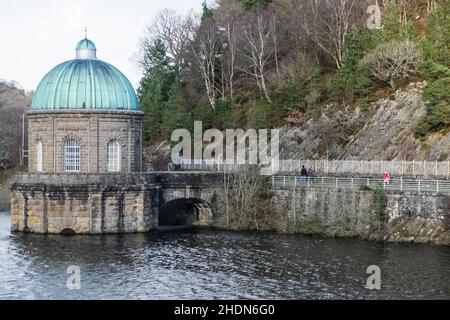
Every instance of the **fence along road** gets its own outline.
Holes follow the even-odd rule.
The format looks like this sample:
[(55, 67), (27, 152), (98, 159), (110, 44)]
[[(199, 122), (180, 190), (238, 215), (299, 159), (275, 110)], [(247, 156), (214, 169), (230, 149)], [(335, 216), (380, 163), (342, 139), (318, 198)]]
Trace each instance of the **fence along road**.
[[(303, 165), (312, 173), (317, 176), (344, 175), (364, 175), (368, 176), (381, 175), (385, 172), (389, 173), (393, 176), (421, 176), (450, 177), (450, 161), (400, 161), (396, 160), (388, 161), (336, 160), (274, 160), (278, 162), (278, 173), (291, 173), (295, 174), (300, 172)], [(180, 169), (191, 171), (227, 171), (239, 168), (244, 165), (228, 164), (210, 160), (203, 160), (201, 161), (192, 163), (188, 162), (181, 164)], [(275, 168), (275, 162), (271, 165)]]
[[(363, 188), (373, 189), (382, 187), (388, 191), (421, 192), (429, 192), (443, 194), (450, 194), (450, 161), (441, 162), (417, 161), (356, 161), (348, 160), (342, 161), (334, 160), (330, 161), (324, 160), (279, 160), (278, 174), (271, 177), (273, 188), (294, 188), (298, 187), (319, 188), (329, 188), (359, 190)], [(183, 163), (178, 170), (197, 171), (209, 171), (230, 172), (246, 166), (220, 163), (212, 161), (202, 161), (197, 163)], [(327, 176), (328, 174), (337, 175), (371, 175), (377, 175), (382, 176), (384, 172), (389, 172), (393, 177), (388, 185), (380, 178), (360, 178)], [(319, 176), (309, 177), (303, 182), (298, 175), (303, 165), (312, 173)], [(428, 176), (445, 177), (448, 179), (418, 179), (404, 178), (403, 176)], [(279, 175), (284, 173), (289, 175)]]
[(397, 178), (391, 179), (389, 184), (385, 184), (383, 179), (365, 178), (352, 178), (330, 177), (309, 177), (303, 180), (299, 177), (295, 176), (271, 176), (273, 188), (328, 188), (341, 189), (360, 190), (364, 188), (368, 188), (373, 189), (382, 187), (387, 191), (420, 192), (427, 192), (443, 194), (450, 194), (450, 181), (446, 180), (405, 179), (401, 177)]

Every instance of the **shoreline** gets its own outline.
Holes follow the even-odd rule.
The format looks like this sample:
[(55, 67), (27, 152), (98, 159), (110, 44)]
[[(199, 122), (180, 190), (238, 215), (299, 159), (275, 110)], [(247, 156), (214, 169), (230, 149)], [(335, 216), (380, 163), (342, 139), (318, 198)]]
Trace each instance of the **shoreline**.
[[(245, 234), (274, 235), (289, 236), (293, 236), (316, 237), (325, 239), (346, 240), (359, 240), (363, 242), (370, 242), (386, 244), (397, 244), (426, 245), (435, 247), (450, 247), (450, 242), (437, 243), (430, 240), (429, 241), (403, 237), (397, 238), (388, 237), (385, 230), (389, 228), (388, 223), (384, 228), (373, 230), (366, 234), (362, 235), (331, 235), (326, 231), (320, 232), (288, 231), (266, 230), (237, 229), (218, 226), (186, 226), (182, 225), (166, 226), (160, 226), (147, 232), (115, 233), (106, 233), (102, 235), (90, 234), (71, 235), (74, 236), (90, 236), (99, 237), (117, 235), (148, 234), (156, 232), (176, 232), (186, 230), (208, 230), (228, 232), (233, 232)], [(10, 231), (11, 234), (40, 234), (40, 233), (14, 231)], [(0, 210), (0, 214), (10, 216), (10, 212)], [(62, 236), (59, 234), (42, 234), (44, 236)]]

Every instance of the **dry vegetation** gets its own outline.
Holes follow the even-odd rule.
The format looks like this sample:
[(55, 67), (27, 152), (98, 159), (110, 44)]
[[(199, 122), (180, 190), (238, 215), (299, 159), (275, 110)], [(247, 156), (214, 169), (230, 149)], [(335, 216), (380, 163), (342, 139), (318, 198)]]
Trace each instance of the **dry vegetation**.
[(253, 230), (264, 231), (268, 230), (275, 231), (284, 231), (286, 227), (286, 219), (274, 204), (273, 199), (270, 182), (267, 177), (261, 175), (257, 166), (250, 166), (241, 169), (237, 172), (224, 172), (223, 178), (224, 194), (223, 202), (220, 213), (226, 218), (226, 227), (238, 230)]
[(9, 210), (9, 183), (12, 178), (14, 170), (19, 164), (19, 155), (21, 143), (22, 115), (30, 106), (31, 102), (31, 96), (18, 87), (18, 84), (11, 82), (7, 82), (0, 80), (0, 211), (5, 211)]

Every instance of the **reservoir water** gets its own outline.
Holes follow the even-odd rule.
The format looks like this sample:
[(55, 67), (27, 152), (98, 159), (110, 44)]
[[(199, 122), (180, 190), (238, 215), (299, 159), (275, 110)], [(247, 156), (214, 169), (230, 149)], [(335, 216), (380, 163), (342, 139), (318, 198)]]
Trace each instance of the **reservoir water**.
[[(9, 233), (9, 214), (0, 212), (0, 299), (420, 299), (450, 299), (450, 247), (406, 244), (387, 244), (351, 239), (337, 239), (268, 233), (235, 232), (206, 229), (185, 229), (158, 231), (142, 234), (68, 237), (56, 235), (41, 235)], [(381, 290), (366, 290), (367, 268), (372, 265), (378, 266), (381, 271)], [(79, 267), (81, 290), (70, 290), (67, 286), (67, 268), (72, 265)]]

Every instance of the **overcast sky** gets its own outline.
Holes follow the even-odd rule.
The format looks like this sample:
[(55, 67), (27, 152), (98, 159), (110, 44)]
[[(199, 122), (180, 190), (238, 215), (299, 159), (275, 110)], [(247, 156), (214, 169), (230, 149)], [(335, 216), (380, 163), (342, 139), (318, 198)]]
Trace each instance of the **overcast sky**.
[(98, 58), (110, 63), (118, 68), (129, 78), (136, 89), (140, 78), (140, 73), (135, 61), (135, 55), (138, 50), (139, 40), (144, 34), (145, 29), (157, 12), (165, 8), (172, 8), (183, 14), (191, 9), (200, 10), (202, 0), (168, 0), (164, 1), (150, 0), (0, 0), (0, 79), (13, 80), (18, 81), (25, 90), (34, 90), (42, 78), (51, 68), (64, 61), (75, 58), (75, 47), (78, 41), (84, 38), (84, 26), (88, 27), (88, 36), (96, 45)]

